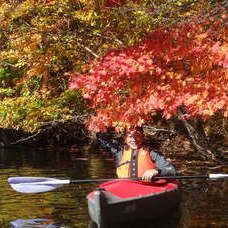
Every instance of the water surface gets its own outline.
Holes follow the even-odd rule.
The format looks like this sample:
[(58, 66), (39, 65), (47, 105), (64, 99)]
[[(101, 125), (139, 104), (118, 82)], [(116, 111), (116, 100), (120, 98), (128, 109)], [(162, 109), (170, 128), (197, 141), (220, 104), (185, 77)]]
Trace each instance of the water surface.
[[(59, 225), (57, 227), (71, 228), (78, 227), (91, 227), (91, 222), (88, 215), (86, 196), (92, 190), (97, 187), (97, 183), (67, 185), (47, 193), (25, 194), (16, 192), (7, 184), (7, 177), (18, 176), (53, 177), (63, 179), (81, 179), (104, 178), (113, 178), (115, 172), (114, 161), (102, 151), (87, 146), (82, 148), (66, 149), (44, 148), (46, 149), (24, 148), (0, 150), (0, 172), (1, 176), (0, 183), (0, 227), (5, 228), (10, 226), (10, 222), (20, 219), (38, 219), (36, 218), (48, 219)], [(182, 201), (179, 209), (168, 217), (159, 221), (142, 224), (134, 224), (135, 227), (166, 228), (228, 228), (228, 181), (222, 180), (201, 180), (187, 180), (182, 182)], [(224, 167), (213, 172), (228, 173), (228, 169)], [(128, 227), (133, 227), (130, 223)]]

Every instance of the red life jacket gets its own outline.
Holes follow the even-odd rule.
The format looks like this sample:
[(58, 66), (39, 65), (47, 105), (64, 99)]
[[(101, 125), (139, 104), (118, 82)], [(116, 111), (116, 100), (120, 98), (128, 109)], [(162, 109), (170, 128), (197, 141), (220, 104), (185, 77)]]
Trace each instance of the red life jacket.
[(119, 164), (117, 168), (117, 175), (119, 178), (136, 177), (142, 177), (145, 171), (149, 169), (153, 169), (157, 167), (156, 166), (152, 160), (150, 155), (150, 151), (149, 150), (145, 148), (140, 148), (134, 157), (134, 151), (130, 150), (132, 149), (125, 150), (123, 151), (122, 156), (120, 160)]

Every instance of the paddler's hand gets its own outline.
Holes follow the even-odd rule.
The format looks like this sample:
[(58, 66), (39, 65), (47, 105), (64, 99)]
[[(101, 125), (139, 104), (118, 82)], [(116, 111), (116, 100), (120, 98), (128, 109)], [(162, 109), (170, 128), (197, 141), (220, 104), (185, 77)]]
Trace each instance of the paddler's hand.
[(158, 175), (159, 173), (157, 169), (149, 169), (145, 171), (142, 177), (142, 180), (149, 182), (150, 182), (152, 178)]

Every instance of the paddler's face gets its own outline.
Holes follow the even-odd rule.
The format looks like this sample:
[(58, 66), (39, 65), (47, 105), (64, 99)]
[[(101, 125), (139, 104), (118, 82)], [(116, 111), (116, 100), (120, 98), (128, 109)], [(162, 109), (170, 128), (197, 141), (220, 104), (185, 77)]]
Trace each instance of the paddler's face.
[(142, 145), (143, 140), (143, 136), (142, 132), (136, 130), (132, 130), (128, 132), (126, 136), (126, 144), (132, 149), (137, 149), (141, 147)]

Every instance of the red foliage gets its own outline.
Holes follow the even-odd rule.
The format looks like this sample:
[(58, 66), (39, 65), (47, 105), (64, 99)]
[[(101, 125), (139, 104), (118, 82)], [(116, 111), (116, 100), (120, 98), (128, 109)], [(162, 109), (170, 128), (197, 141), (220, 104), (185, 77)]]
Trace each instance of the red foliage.
[(104, 7), (117, 7), (122, 5), (127, 1), (125, 0), (107, 0), (106, 2), (105, 0)]
[(46, 3), (48, 3), (53, 1), (55, 0), (42, 0)]
[(186, 117), (193, 117), (199, 115), (203, 117), (207, 117), (212, 115), (219, 110), (224, 110), (225, 115), (228, 116), (228, 58), (227, 27), (223, 26), (224, 22), (224, 17), (214, 22), (211, 22), (207, 24), (197, 23), (182, 24), (174, 28), (161, 28), (157, 29), (150, 34), (147, 40), (136, 45), (122, 49), (109, 51), (106, 55), (90, 64), (90, 72), (86, 74), (71, 73), (70, 89), (76, 89), (83, 88), (84, 97), (89, 100), (92, 108), (96, 111), (96, 115), (91, 118), (89, 122), (89, 128), (98, 131), (103, 130), (107, 127), (111, 126), (120, 127), (140, 125), (146, 120), (151, 118), (155, 110), (162, 111), (165, 118), (169, 118), (176, 113), (178, 107), (184, 105), (187, 111)]
[[(119, 7), (123, 5), (125, 2), (126, 4), (126, 0), (107, 0), (106, 2), (105, 0), (104, 7)], [(136, 3), (140, 1), (141, 0), (131, 0), (135, 3)]]

